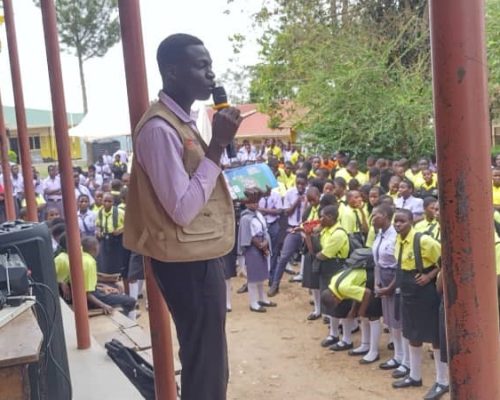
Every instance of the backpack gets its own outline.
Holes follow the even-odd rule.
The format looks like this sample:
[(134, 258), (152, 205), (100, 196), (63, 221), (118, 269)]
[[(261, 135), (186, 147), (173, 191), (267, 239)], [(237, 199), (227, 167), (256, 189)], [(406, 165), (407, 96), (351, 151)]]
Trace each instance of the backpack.
[(350, 256), (355, 250), (365, 248), (365, 243), (363, 235), (361, 232), (351, 233), (349, 234), (344, 228), (340, 227), (335, 230), (341, 230), (346, 233), (347, 237), (348, 235), (349, 247), (348, 256)]

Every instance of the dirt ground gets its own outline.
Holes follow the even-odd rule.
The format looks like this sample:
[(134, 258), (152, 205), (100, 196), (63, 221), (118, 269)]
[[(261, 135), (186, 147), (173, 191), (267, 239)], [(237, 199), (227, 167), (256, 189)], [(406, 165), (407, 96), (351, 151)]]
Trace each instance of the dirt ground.
[[(346, 352), (336, 353), (320, 347), (319, 343), (328, 333), (328, 327), (320, 320), (307, 322), (306, 317), (311, 310), (307, 290), (302, 288), (299, 283), (287, 283), (289, 276), (285, 275), (280, 292), (273, 300), (278, 303), (278, 307), (269, 309), (266, 314), (253, 313), (248, 310), (248, 294), (236, 294), (236, 290), (245, 282), (243, 278), (232, 279), (232, 312), (228, 314), (227, 327), (230, 367), (230, 379), (228, 393), (228, 400), (333, 400), (414, 400), (421, 399), (434, 382), (434, 366), (429, 354), (425, 351), (423, 373), (424, 387), (394, 390), (391, 386), (392, 380), (390, 372), (378, 370), (378, 363), (364, 366), (358, 364), (358, 357), (348, 356)], [(389, 334), (383, 334), (381, 344), (381, 361), (389, 359), (393, 353), (387, 349)], [(147, 313), (143, 312), (139, 322), (148, 329)], [(359, 344), (361, 334), (355, 333), (354, 344)], [(449, 394), (442, 398), (449, 399)]]

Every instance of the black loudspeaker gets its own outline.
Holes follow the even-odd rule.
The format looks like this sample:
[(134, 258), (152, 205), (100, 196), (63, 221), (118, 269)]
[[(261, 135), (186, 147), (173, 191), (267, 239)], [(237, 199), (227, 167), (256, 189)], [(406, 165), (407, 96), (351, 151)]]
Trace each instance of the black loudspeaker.
[(36, 224), (16, 221), (18, 222), (7, 222), (0, 225), (0, 253), (20, 254), (30, 272), (33, 283), (33, 293), (40, 304), (36, 304), (36, 314), (40, 328), (44, 334), (44, 338), (41, 348), (40, 361), (30, 366), (29, 370), (31, 390), (31, 400), (69, 400), (71, 395), (71, 386), (67, 354), (59, 300), (59, 294), (52, 251), (51, 238), (47, 225), (43, 223)]

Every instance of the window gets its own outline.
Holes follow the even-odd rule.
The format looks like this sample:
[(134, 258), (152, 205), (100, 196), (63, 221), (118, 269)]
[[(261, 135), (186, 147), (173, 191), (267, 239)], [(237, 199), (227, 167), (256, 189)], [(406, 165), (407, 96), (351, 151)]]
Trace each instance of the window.
[(40, 142), (40, 136), (30, 136), (29, 139), (30, 150), (40, 150), (41, 147)]

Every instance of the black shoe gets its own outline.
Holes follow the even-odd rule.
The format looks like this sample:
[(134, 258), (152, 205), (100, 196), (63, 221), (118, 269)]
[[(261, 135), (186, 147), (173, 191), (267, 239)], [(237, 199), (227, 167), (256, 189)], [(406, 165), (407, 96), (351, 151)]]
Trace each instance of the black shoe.
[(388, 342), (387, 349), (393, 351), (394, 349), (394, 345), (391, 341), (389, 344)]
[(360, 331), (360, 329), (359, 325), (351, 331), (351, 334), (354, 334)]
[(342, 341), (340, 341), (335, 344), (329, 347), (331, 351), (344, 351), (349, 350), (353, 348), (353, 344), (351, 343), (349, 344)]
[(277, 303), (275, 303), (271, 301), (266, 302), (260, 301), (257, 303), (262, 307), (277, 307)]
[(314, 305), (314, 301), (313, 300), (309, 300), (309, 305)]
[(286, 268), (285, 268), (284, 272), (290, 275), (297, 275), (297, 274), (294, 270)]
[(242, 294), (248, 292), (248, 288), (247, 283), (245, 283), (237, 290), (237, 294)]
[(366, 365), (374, 363), (378, 361), (379, 361), (380, 357), (378, 354), (377, 357), (373, 360), (367, 360), (363, 358), (359, 360), (359, 364), (364, 365)]
[(232, 309), (230, 308), (228, 308), (226, 309), (227, 313), (233, 312), (232, 311)]
[(267, 312), (266, 308), (262, 307), (256, 308), (254, 308), (250, 306), (250, 311), (260, 313), (265, 313)]
[(316, 314), (313, 312), (308, 315), (307, 320), (312, 321), (316, 320), (322, 317), (321, 316), (320, 314)]
[(323, 316), (323, 324), (328, 325), (330, 323), (330, 319), (329, 318), (325, 316), (324, 318)]
[(302, 277), (301, 275), (297, 275), (289, 279), (289, 282), (292, 283), (301, 283), (303, 278)]
[(442, 385), (438, 383), (435, 383), (429, 390), (426, 394), (423, 399), (426, 400), (437, 400), (441, 398), (445, 393), (449, 392), (449, 385)]
[(409, 368), (405, 366), (400, 366), (402, 367), (406, 370), (404, 371), (399, 370), (401, 369), (397, 369), (392, 372), (392, 376), (394, 379), (398, 379), (406, 377), (409, 374), (410, 370)]
[(356, 351), (354, 348), (352, 351), (351, 349), (348, 353), (349, 356), (363, 356), (367, 354), (368, 354), (369, 350), (361, 351)]
[(411, 387), (421, 387), (422, 385), (422, 380), (417, 381), (408, 376), (400, 380), (396, 381), (392, 383), (392, 387), (396, 389)]
[(321, 347), (327, 348), (333, 345), (339, 341), (339, 338), (330, 335), (323, 339), (321, 343)]
[(268, 297), (272, 297), (276, 296), (279, 292), (279, 287), (273, 286), (268, 290), (267, 296), (268, 294)]
[(379, 367), (380, 369), (385, 370), (390, 370), (398, 368), (400, 365), (401, 364), (394, 359), (391, 359), (379, 365)]

